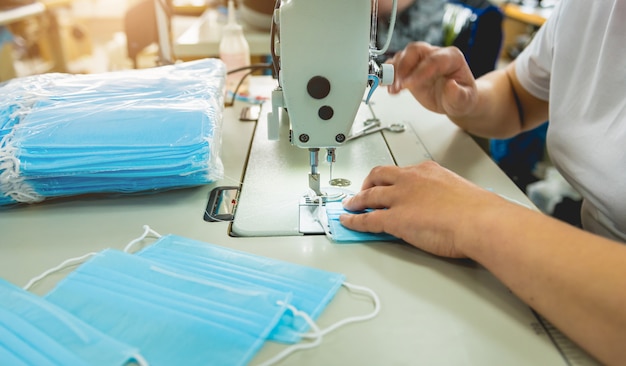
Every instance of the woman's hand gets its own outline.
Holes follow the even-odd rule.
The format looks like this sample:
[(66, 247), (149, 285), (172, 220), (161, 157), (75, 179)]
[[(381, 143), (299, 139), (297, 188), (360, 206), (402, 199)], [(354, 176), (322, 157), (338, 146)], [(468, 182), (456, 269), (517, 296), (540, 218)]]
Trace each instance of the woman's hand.
[(508, 203), (497, 195), (478, 187), (434, 162), (429, 161), (419, 165), (401, 168), (396, 166), (383, 166), (374, 168), (365, 180), (361, 191), (354, 196), (344, 201), (344, 207), (349, 210), (358, 211), (369, 208), (378, 209), (371, 212), (354, 215), (341, 215), (340, 220), (343, 225), (354, 230), (378, 233), (385, 232), (393, 235), (423, 250), (446, 257), (463, 257), (467, 256), (463, 249), (463, 242), (479, 235), (482, 229), (476, 220), (481, 212), (500, 202)]
[(432, 111), (445, 114), (452, 118), (459, 117), (472, 113), (478, 102), (478, 93), (474, 77), (461, 51), (455, 47), (436, 47), (424, 42), (415, 42), (406, 46), (404, 50), (397, 53), (389, 62), (394, 65), (395, 73), (394, 83), (388, 87), (389, 92), (393, 94), (399, 93), (402, 89), (408, 89), (412, 94), (423, 106)]

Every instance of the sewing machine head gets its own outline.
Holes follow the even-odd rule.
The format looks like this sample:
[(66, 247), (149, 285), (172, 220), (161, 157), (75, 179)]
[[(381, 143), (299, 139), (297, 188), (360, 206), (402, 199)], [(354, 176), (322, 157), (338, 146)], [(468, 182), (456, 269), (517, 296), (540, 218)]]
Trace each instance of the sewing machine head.
[(347, 139), (368, 84), (373, 87), (391, 83), (393, 78), (393, 70), (390, 65), (379, 66), (373, 61), (375, 48), (375, 32), (372, 36), (372, 25), (376, 24), (375, 14), (371, 0), (277, 0), (272, 31), (272, 54), (275, 72), (278, 78), (279, 86), (272, 95), (272, 112), (269, 116), (268, 134), (270, 139), (278, 139), (280, 120), (289, 123), (291, 144), (310, 151), (311, 172), (309, 176), (309, 186), (318, 196), (322, 196), (317, 168), (319, 148), (327, 148), (327, 160), (332, 163), (335, 158), (335, 148), (341, 146)]

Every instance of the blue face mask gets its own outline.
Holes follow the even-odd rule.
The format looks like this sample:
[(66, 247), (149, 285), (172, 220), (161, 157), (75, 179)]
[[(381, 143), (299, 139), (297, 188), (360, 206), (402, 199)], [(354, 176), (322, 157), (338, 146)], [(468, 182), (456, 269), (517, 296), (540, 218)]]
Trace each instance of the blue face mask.
[(128, 193), (195, 186), (215, 181), (223, 176), (223, 167), (219, 156), (225, 73), (224, 65), (220, 60), (207, 59), (163, 67), (97, 75), (71, 75), (61, 74), (39, 75), (22, 79), (20, 83), (0, 84), (0, 94), (7, 97), (0, 100), (0, 199), (0, 205), (15, 202), (37, 202), (49, 197), (59, 197), (93, 193)]
[[(343, 275), (324, 271), (246, 253), (173, 235), (163, 237), (146, 226), (144, 234), (127, 245), (123, 252), (111, 249), (70, 259), (32, 279), (24, 288), (28, 289), (50, 274), (91, 257), (54, 288), (45, 299), (112, 337), (137, 347), (150, 364), (177, 364), (183, 360), (186, 365), (236, 365), (248, 363), (267, 339), (291, 343), (303, 337), (311, 341), (291, 344), (263, 365), (275, 364), (295, 351), (320, 345), (323, 336), (347, 324), (373, 319), (380, 311), (380, 302), (373, 290), (347, 283)], [(345, 286), (349, 291), (364, 293), (372, 298), (374, 306), (373, 313), (343, 319), (322, 330), (310, 319), (319, 315), (333, 297), (339, 286)], [(146, 238), (150, 232), (161, 239), (135, 255), (128, 254), (133, 246)]]
[(26, 291), (0, 279), (0, 365), (107, 365), (146, 364), (137, 349), (107, 336), (64, 310)]
[[(178, 270), (190, 272), (202, 278), (224, 281), (237, 285), (292, 293), (291, 305), (310, 316), (314, 321), (319, 316), (345, 281), (345, 275), (307, 267), (205, 243), (173, 235), (168, 235), (162, 237), (152, 245), (135, 254), (166, 266), (174, 267)], [(268, 339), (292, 344), (301, 340), (300, 335), (308, 330), (309, 326), (305, 320), (300, 317), (294, 317), (291, 312), (286, 312), (270, 335)]]
[(360, 232), (349, 229), (342, 225), (339, 220), (339, 215), (346, 213), (357, 214), (360, 212), (351, 212), (344, 209), (341, 202), (327, 202), (325, 208), (325, 212), (327, 220), (328, 233), (333, 240), (339, 243), (349, 243), (377, 241), (398, 241), (399, 239), (389, 234), (383, 233), (376, 233)]
[(242, 365), (247, 363), (263, 344), (268, 335), (282, 317), (291, 298), (291, 294), (268, 289), (238, 286), (224, 281), (205, 278), (171, 268), (137, 256), (113, 250), (104, 250), (79, 267), (45, 296), (46, 300), (66, 310), (110, 336), (139, 348), (150, 365), (173, 365), (183, 361), (188, 365), (203, 365), (209, 363), (217, 365)]

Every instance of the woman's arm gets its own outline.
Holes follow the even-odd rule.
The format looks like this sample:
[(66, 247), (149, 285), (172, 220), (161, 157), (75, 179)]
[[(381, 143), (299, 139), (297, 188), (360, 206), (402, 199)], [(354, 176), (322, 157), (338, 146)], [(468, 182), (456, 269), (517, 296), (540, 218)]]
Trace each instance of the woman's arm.
[(478, 136), (496, 138), (508, 138), (541, 125), (548, 120), (548, 103), (533, 96), (520, 85), (515, 70), (515, 63), (514, 61), (505, 68), (493, 71), (476, 80), (478, 101), (473, 114), (451, 117), (452, 121), (467, 131)]
[(606, 364), (623, 364), (626, 357), (626, 246), (611, 241), (576, 228), (552, 218), (507, 202), (500, 202), (491, 209), (478, 213), (477, 227), (481, 232), (475, 232), (473, 237), (468, 235), (461, 245), (463, 252), (486, 267), (518, 296), (576, 342)]
[(515, 72), (515, 62), (509, 64), (506, 68), (493, 71), (475, 80), (460, 50), (454, 47), (437, 47), (421, 42), (410, 43), (403, 51), (396, 54), (390, 61), (395, 67), (395, 83), (388, 88), (391, 94), (407, 89), (426, 109), (445, 114), (460, 127), (473, 134), (485, 137), (506, 138), (540, 125), (548, 119), (548, 103), (533, 96), (520, 85)]
[(360, 231), (389, 233), (425, 251), (447, 257), (469, 257), (482, 264), (524, 301), (544, 316), (567, 335), (605, 364), (622, 364), (626, 358), (626, 254), (626, 246), (586, 232), (535, 211), (508, 201), (498, 195), (480, 188), (434, 162), (430, 161), (416, 166), (406, 167), (387, 166), (375, 168), (365, 180), (361, 191), (343, 203), (347, 209), (356, 211), (368, 208), (385, 208), (364, 214), (340, 216), (341, 223), (349, 228)]

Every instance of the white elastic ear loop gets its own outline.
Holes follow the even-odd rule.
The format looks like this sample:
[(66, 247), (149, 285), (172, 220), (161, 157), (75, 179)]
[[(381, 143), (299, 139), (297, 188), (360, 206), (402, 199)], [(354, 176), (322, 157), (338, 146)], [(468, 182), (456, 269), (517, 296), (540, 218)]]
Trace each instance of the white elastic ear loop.
[(296, 315), (305, 319), (313, 331), (304, 334), (300, 334), (301, 338), (314, 339), (311, 343), (302, 343), (291, 346), (285, 349), (277, 355), (258, 366), (270, 366), (282, 360), (292, 353), (298, 350), (307, 349), (319, 346), (324, 336), (333, 331), (345, 325), (352, 323), (369, 320), (377, 316), (380, 311), (380, 300), (377, 294), (372, 290), (366, 287), (352, 284), (345, 282), (341, 284), (351, 291), (363, 292), (371, 296), (374, 302), (374, 310), (370, 313), (365, 315), (346, 318), (322, 330), (315, 323), (308, 314), (298, 310), (290, 304), (286, 304), (287, 308), (291, 310)]
[(150, 228), (149, 225), (143, 225), (144, 230), (143, 234), (139, 237), (133, 240), (126, 245), (123, 252), (130, 253), (131, 248), (138, 243), (143, 240), (150, 234), (154, 235), (155, 237), (160, 238), (162, 235)]
[[(333, 331), (347, 324), (369, 320), (375, 317), (379, 314), (381, 306), (380, 305), (380, 300), (377, 294), (372, 290), (366, 287), (352, 284), (345, 282), (341, 284), (351, 291), (367, 293), (372, 299), (374, 303), (374, 310), (370, 313), (365, 315), (349, 317), (339, 321), (332, 325), (322, 330), (321, 331), (321, 336), (324, 336)], [(307, 333), (302, 335), (303, 338), (318, 337), (317, 331), (312, 333)]]
[[(81, 264), (86, 260), (91, 257), (97, 254), (97, 252), (91, 252), (81, 256), (67, 259), (58, 265), (45, 271), (41, 274), (31, 279), (31, 280), (22, 288), (27, 291), (33, 286), (40, 281), (53, 274), (63, 270), (68, 267), (76, 265)], [(161, 235), (153, 230), (147, 225), (143, 225), (144, 232), (141, 236), (127, 244), (124, 251), (128, 253), (132, 246), (144, 239), (149, 235), (147, 234), (152, 234), (160, 239)]]
[(43, 273), (31, 279), (23, 288), (23, 289), (27, 291), (34, 285), (45, 278), (68, 267), (83, 263), (87, 259), (97, 254), (97, 252), (91, 252), (84, 255), (78, 257), (72, 258), (67, 259), (60, 264), (43, 272)]
[(38, 194), (30, 184), (25, 179), (21, 174), (20, 166), (21, 162), (16, 156), (17, 149), (11, 141), (15, 131), (12, 131), (0, 140), (0, 192), (17, 202), (26, 203), (35, 203), (43, 201), (44, 197)]
[(292, 305), (283, 303), (282, 301), (278, 301), (278, 305), (284, 305), (296, 316), (302, 317), (309, 325), (313, 332), (307, 333), (308, 337), (306, 338), (314, 338), (314, 341), (307, 343), (299, 343), (286, 348), (275, 356), (259, 365), (260, 366), (270, 366), (282, 360), (291, 354), (299, 350), (313, 348), (320, 345), (323, 337), (318, 326), (310, 317), (307, 313), (299, 310)]

